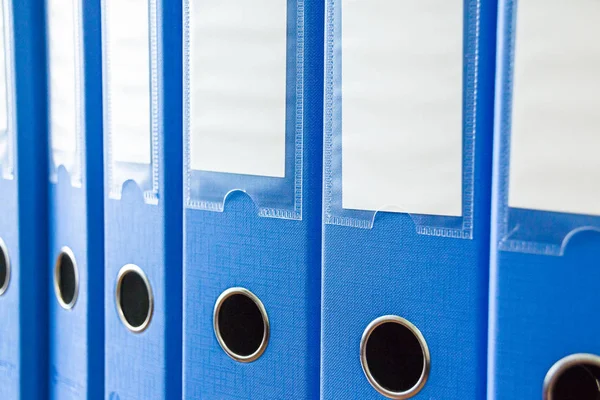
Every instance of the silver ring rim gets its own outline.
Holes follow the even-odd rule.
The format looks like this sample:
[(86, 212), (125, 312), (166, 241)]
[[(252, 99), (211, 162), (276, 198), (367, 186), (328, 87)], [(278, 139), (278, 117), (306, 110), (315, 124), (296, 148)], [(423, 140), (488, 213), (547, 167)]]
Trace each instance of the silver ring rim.
[(559, 377), (568, 369), (580, 364), (591, 364), (600, 368), (600, 356), (587, 353), (575, 353), (567, 356), (561, 359), (554, 364), (552, 366), (548, 371), (545, 377), (543, 385), (543, 400), (554, 400), (552, 393)]
[[(115, 294), (117, 311), (121, 321), (129, 331), (136, 333), (140, 333), (146, 330), (149, 326), (153, 316), (154, 304), (154, 300), (151, 285), (144, 271), (138, 266), (134, 264), (125, 264), (119, 271), (117, 277)], [(134, 326), (130, 324), (125, 316), (121, 306), (121, 291), (123, 278), (129, 273), (135, 273), (141, 277), (147, 289), (149, 300), (148, 312), (145, 321), (139, 326)]]
[(6, 276), (3, 284), (0, 288), (0, 297), (7, 291), (9, 284), (11, 276), (11, 262), (7, 247), (5, 243), (1, 237), (0, 239), (0, 251), (4, 260), (6, 264)]
[[(246, 288), (240, 287), (233, 287), (223, 291), (216, 301), (213, 313), (213, 327), (215, 335), (220, 346), (229, 357), (236, 361), (244, 363), (249, 363), (255, 361), (262, 356), (266, 349), (267, 348), (270, 336), (270, 325), (268, 315), (262, 302), (256, 295)], [(225, 300), (234, 295), (243, 295), (251, 299), (257, 306), (262, 316), (264, 328), (263, 331), (263, 339), (258, 349), (253, 353), (247, 356), (243, 356), (236, 353), (231, 350), (224, 341), (220, 332), (218, 317), (221, 307)]]
[[(426, 340), (419, 329), (409, 321), (401, 317), (394, 315), (387, 315), (376, 318), (368, 325), (363, 333), (360, 344), (360, 360), (363, 371), (368, 381), (375, 390), (384, 396), (392, 399), (399, 400), (409, 399), (419, 393), (425, 385), (428, 379), (430, 372), (430, 367), (431, 363), (430, 354)], [(421, 347), (424, 361), (420, 377), (416, 384), (408, 390), (400, 392), (395, 392), (387, 389), (379, 384), (370, 371), (366, 357), (366, 351), (367, 343), (372, 333), (376, 328), (385, 323), (396, 323), (408, 328), (417, 339)]]
[[(60, 250), (59, 254), (56, 258), (54, 269), (54, 280), (53, 284), (56, 298), (61, 307), (66, 310), (72, 310), (76, 303), (78, 298), (79, 288), (79, 277), (78, 266), (73, 251), (67, 246), (63, 246)], [(59, 285), (60, 278), (61, 260), (62, 256), (66, 256), (70, 259), (73, 266), (74, 273), (75, 277), (75, 283), (73, 299), (67, 304), (63, 299), (61, 294), (60, 283)]]

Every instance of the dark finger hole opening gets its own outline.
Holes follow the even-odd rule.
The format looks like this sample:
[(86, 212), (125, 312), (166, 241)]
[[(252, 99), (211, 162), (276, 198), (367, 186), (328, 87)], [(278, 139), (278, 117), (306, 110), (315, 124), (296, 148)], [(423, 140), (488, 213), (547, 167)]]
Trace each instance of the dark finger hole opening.
[(423, 337), (416, 327), (399, 317), (393, 317), (388, 320), (384, 316), (371, 324), (367, 329), (363, 338), (361, 359), (365, 373), (371, 384), (381, 393), (390, 398), (401, 399), (409, 398), (417, 394), (423, 386), (427, 377), (429, 369), (429, 353)]
[(124, 267), (120, 275), (117, 287), (117, 306), (123, 323), (131, 330), (135, 332), (139, 332), (145, 329), (149, 323), (151, 319), (153, 309), (151, 288), (147, 279), (140, 269), (131, 267), (130, 268)]
[(262, 304), (258, 298), (249, 292), (242, 291), (231, 293), (225, 296), (221, 296), (217, 305), (216, 322), (215, 327), (217, 337), (225, 351), (232, 357), (239, 361), (252, 361), (260, 356), (266, 345), (268, 338), (268, 320)]
[(551, 400), (600, 400), (600, 367), (591, 364), (581, 363), (570, 367), (558, 375), (552, 389)]
[(9, 282), (10, 270), (10, 263), (9, 258), (8, 251), (1, 238), (0, 240), (0, 295), (4, 294), (7, 288)]
[(72, 252), (68, 249), (63, 249), (57, 258), (55, 266), (55, 272), (54, 276), (55, 282), (55, 289), (56, 295), (62, 307), (68, 309), (72, 308), (77, 300), (78, 288), (78, 273), (76, 263)]

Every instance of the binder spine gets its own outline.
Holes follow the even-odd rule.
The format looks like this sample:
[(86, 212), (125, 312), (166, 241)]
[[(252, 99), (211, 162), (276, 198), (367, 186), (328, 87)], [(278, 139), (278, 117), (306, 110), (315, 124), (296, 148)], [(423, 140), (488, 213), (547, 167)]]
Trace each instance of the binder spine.
[[(145, 2), (154, 7), (150, 14), (156, 30), (156, 58), (149, 67), (156, 68), (156, 106), (153, 110), (156, 126), (152, 128), (156, 135), (153, 147), (152, 164), (158, 166), (155, 177), (157, 190), (149, 198), (145, 181), (136, 179), (136, 170), (130, 170), (119, 190), (120, 196), (114, 196), (112, 177), (105, 173), (105, 289), (105, 393), (110, 398), (168, 399), (181, 397), (181, 282), (182, 192), (181, 73), (181, 0), (165, 0)], [(112, 168), (112, 163), (105, 119), (105, 172)], [(129, 308), (130, 300), (144, 304), (142, 317)], [(122, 275), (129, 271), (127, 278)]]
[[(77, 59), (74, 78), (78, 83), (79, 99), (75, 102), (74, 119), (70, 121), (76, 129), (76, 147), (72, 154), (52, 150), (54, 160), (50, 162), (51, 182), (49, 189), (50, 207), (49, 227), (50, 231), (49, 276), (50, 352), (50, 394), (58, 398), (85, 397), (91, 399), (103, 398), (104, 319), (103, 280), (104, 275), (102, 154), (101, 95), (101, 76), (99, 6), (99, 0), (84, 1), (76, 0), (72, 6), (75, 11), (75, 55)], [(54, 90), (61, 90), (60, 86), (50, 86), (50, 94)], [(61, 79), (70, 78), (63, 75), (56, 82), (60, 85)], [(71, 160), (79, 160), (74, 165)], [(56, 20), (48, 23), (61, 23)], [(49, 69), (50, 77), (54, 70)]]
[(2, 279), (0, 293), (0, 320), (5, 321), (0, 327), (0, 335), (3, 339), (3, 344), (0, 348), (0, 398), (18, 398), (21, 377), (20, 354), (19, 296), (20, 266), (19, 223), (18, 186), (16, 171), (16, 147), (17, 141), (15, 125), (14, 58), (13, 10), (11, 1), (5, 0), (0, 3), (2, 17), (3, 59), (5, 66), (5, 92), (0, 95), (5, 96), (6, 111), (6, 130), (0, 133), (0, 202), (5, 210), (0, 220), (0, 261), (2, 265)]
[[(199, 209), (186, 202), (184, 213), (184, 394), (185, 399), (225, 398), (262, 399), (288, 398), (291, 392), (295, 398), (319, 399), (319, 356), (322, 176), (323, 19), (324, 5), (321, 0), (288, 1), (288, 50), (297, 37), (290, 34), (301, 21), (291, 18), (293, 11), (303, 15), (304, 35), (302, 102), (301, 185), (285, 191), (287, 200), (301, 187), (301, 218), (288, 218), (289, 214), (266, 215), (261, 210), (263, 205), (249, 192), (235, 191), (228, 195), (222, 211)], [(233, 351), (215, 319), (219, 317), (224, 301), (234, 292), (254, 302), (254, 320), (257, 326), (255, 347), (247, 352)], [(271, 191), (262, 192), (277, 198), (282, 188), (277, 186)], [(288, 51), (288, 63), (297, 55)], [(221, 183), (229, 185), (231, 181), (218, 179)], [(294, 175), (298, 179), (298, 171), (289, 170)], [(288, 98), (288, 107), (294, 98)]]
[(87, 369), (88, 373), (87, 399), (100, 399), (104, 397), (104, 355), (105, 331), (104, 326), (105, 318), (104, 297), (104, 196), (102, 114), (102, 76), (101, 43), (101, 13), (100, 0), (82, 0), (83, 52), (83, 91), (85, 95), (83, 99), (84, 118), (83, 123), (85, 138), (84, 157), (86, 161), (83, 168), (86, 183), (85, 194), (87, 212), (86, 216), (87, 232), (88, 296), (89, 300), (87, 310), (88, 315), (94, 322), (88, 325), (87, 335), (88, 351)]
[[(577, 115), (584, 108), (585, 97), (556, 95), (549, 101), (530, 86), (524, 89), (536, 94), (528, 98), (530, 103), (525, 108), (524, 91), (514, 84), (537, 84), (553, 93), (559, 88), (574, 89), (561, 79), (572, 75), (562, 72), (558, 80), (537, 75), (538, 70), (555, 74), (559, 70), (546, 67), (545, 56), (553, 60), (569, 59), (569, 72), (577, 74), (586, 89), (593, 86), (580, 72), (595, 71), (590, 61), (598, 61), (597, 57), (586, 58), (591, 52), (587, 49), (579, 53), (570, 51), (586, 45), (580, 38), (594, 37), (589, 32), (597, 28), (594, 19), (598, 8), (590, 3), (519, 2), (515, 0), (500, 0), (498, 10), (494, 143), (494, 154), (488, 335), (487, 399), (524, 398), (585, 398), (581, 391), (554, 396), (558, 386), (569, 389), (569, 385), (563, 386), (562, 377), (575, 369), (584, 373), (575, 378), (575, 389), (584, 390), (591, 378), (593, 398), (597, 391), (596, 383), (600, 350), (597, 338), (600, 332), (593, 305), (600, 301), (596, 288), (600, 275), (597, 267), (600, 218), (583, 210), (579, 214), (556, 211), (562, 207), (587, 206), (585, 201), (596, 200), (589, 192), (580, 193), (581, 186), (567, 189), (564, 180), (552, 180), (560, 168), (562, 177), (572, 178), (572, 172), (563, 168), (576, 160), (555, 142), (545, 147), (531, 136), (534, 132), (543, 132), (544, 137), (557, 139), (552, 131), (559, 124), (542, 107), (551, 105), (563, 115)], [(551, 182), (553, 188), (576, 196), (574, 204), (563, 197), (550, 195), (548, 186), (532, 187), (542, 195), (536, 199), (522, 187), (510, 185), (510, 175), (524, 174), (523, 165), (518, 168), (511, 164), (511, 158), (518, 159), (519, 153), (527, 155), (526, 161), (533, 168), (525, 172), (526, 177), (541, 182)], [(559, 166), (549, 163), (545, 169), (535, 164), (545, 159), (560, 162), (543, 152), (553, 147), (570, 162)], [(596, 170), (576, 169), (576, 181), (587, 182), (583, 188), (590, 187)], [(539, 143), (540, 152), (523, 151), (524, 147), (511, 152), (511, 144), (521, 146), (526, 135), (529, 143)], [(586, 114), (568, 137), (574, 143), (582, 125), (591, 128), (596, 120), (584, 121)], [(533, 117), (528, 124), (551, 121), (544, 129), (524, 129), (525, 116)], [(526, 194), (529, 204), (509, 203), (509, 185), (513, 196)], [(565, 28), (557, 33), (563, 41), (556, 41), (542, 32), (553, 32), (557, 20)], [(518, 48), (522, 51), (528, 47), (541, 50), (526, 61), (529, 52), (515, 53)], [(578, 138), (595, 139), (590, 129)], [(547, 43), (535, 43), (531, 32)], [(528, 68), (535, 75), (519, 75)], [(579, 33), (577, 42), (567, 33)], [(581, 158), (576, 161), (578, 166), (586, 165)], [(583, 36), (574, 27), (584, 27)], [(559, 201), (550, 204), (545, 202), (548, 198)], [(578, 144), (594, 148), (586, 142)]]
[[(390, 398), (436, 398), (451, 399), (484, 398), (486, 390), (487, 312), (491, 183), (496, 2), (478, 1), (456, 2), (464, 4), (463, 41), (465, 83), (462, 92), (463, 122), (462, 217), (412, 215), (400, 212), (359, 212), (343, 209), (341, 197), (342, 171), (340, 167), (342, 133), (337, 112), (342, 105), (340, 76), (336, 75), (336, 57), (341, 56), (339, 36), (342, 27), (334, 23), (343, 13), (342, 5), (361, 2), (341, 1), (327, 1), (326, 36), (326, 54), (324, 218), (321, 360), (321, 399), (355, 398), (380, 399), (382, 392)], [(413, 335), (421, 344), (420, 368), (413, 369), (414, 385), (386, 392), (372, 369), (364, 367), (368, 363), (367, 346), (361, 365), (360, 339), (382, 320), (408, 321), (405, 326), (414, 326)], [(429, 356), (432, 369), (426, 369)], [(468, 79), (472, 67), (476, 72)], [(476, 88), (468, 87), (476, 81)]]
[(162, 82), (161, 90), (162, 96), (158, 96), (158, 106), (162, 113), (160, 124), (162, 131), (162, 145), (160, 154), (164, 167), (161, 179), (165, 191), (164, 248), (164, 278), (166, 294), (165, 301), (165, 323), (168, 328), (164, 337), (164, 344), (167, 348), (166, 355), (166, 399), (182, 397), (182, 276), (183, 248), (183, 164), (182, 103), (183, 99), (182, 86), (182, 0), (162, 0), (159, 4), (159, 54), (162, 54), (158, 67)]
[(47, 284), (48, 275), (46, 269), (39, 267), (45, 265), (48, 252), (47, 236), (48, 210), (47, 206), (48, 190), (48, 146), (46, 113), (47, 105), (45, 93), (46, 83), (45, 68), (39, 66), (46, 66), (46, 55), (44, 41), (39, 39), (45, 34), (45, 5), (43, 0), (12, 1), (15, 45), (15, 76), (17, 135), (17, 168), (19, 235), (19, 272), (13, 284), (19, 287), (20, 367), (20, 398), (42, 398), (46, 396), (48, 387), (48, 338), (38, 332), (48, 332), (47, 301), (48, 297)]

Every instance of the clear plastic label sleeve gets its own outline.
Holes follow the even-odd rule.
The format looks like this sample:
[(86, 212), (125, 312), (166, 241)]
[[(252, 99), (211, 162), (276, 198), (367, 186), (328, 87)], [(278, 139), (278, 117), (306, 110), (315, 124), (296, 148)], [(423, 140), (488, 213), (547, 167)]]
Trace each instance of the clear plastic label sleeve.
[(16, 134), (15, 115), (14, 67), (13, 54), (12, 5), (9, 0), (0, 0), (0, 177), (4, 179), (13, 179), (15, 171)]
[(529, 0), (519, 2), (507, 1), (502, 4), (500, 24), (503, 33), (499, 56), (502, 95), (498, 110), (501, 132), (501, 166), (502, 172), (500, 189), (500, 248), (506, 250), (555, 255), (561, 255), (571, 236), (582, 230), (600, 230), (600, 90), (600, 23), (600, 3), (592, 1)]
[(134, 180), (144, 192), (146, 201), (153, 203), (157, 201), (158, 187), (158, 116), (157, 17), (156, 0), (103, 0), (102, 6), (103, 20), (103, 47), (104, 127), (107, 136), (110, 194), (112, 198), (120, 198), (123, 183), (128, 180)]
[(49, 111), (49, 124), (51, 151), (51, 180), (56, 181), (57, 168), (62, 164), (69, 173), (73, 186), (80, 186), (82, 178), (83, 136), (84, 103), (83, 105), (82, 34), (81, 0), (47, 0), (48, 57)]
[(215, 0), (193, 1), (184, 0), (184, 114), (186, 207), (222, 212), (228, 193), (242, 191), (248, 194), (258, 207), (260, 216), (294, 219), (301, 219), (303, 59), (304, 28), (303, 1), (241, 0)]
[(326, 17), (325, 158), (325, 223), (371, 229), (377, 211), (410, 213), (419, 233), (427, 235), (472, 238), (474, 143), (475, 133), (479, 4), (477, 0), (429, 0), (409, 2), (390, 0), (328, 0)]

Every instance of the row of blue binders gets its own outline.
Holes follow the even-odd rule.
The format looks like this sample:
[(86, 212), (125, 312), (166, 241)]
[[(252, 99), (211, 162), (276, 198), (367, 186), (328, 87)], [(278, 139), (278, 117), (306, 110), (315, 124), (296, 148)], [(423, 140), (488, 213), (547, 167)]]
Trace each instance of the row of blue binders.
[(587, 0), (0, 0), (0, 399), (215, 400), (267, 399), (598, 400), (600, 381), (600, 1)]

